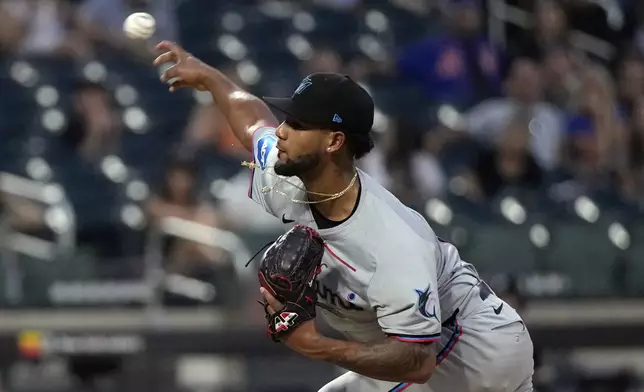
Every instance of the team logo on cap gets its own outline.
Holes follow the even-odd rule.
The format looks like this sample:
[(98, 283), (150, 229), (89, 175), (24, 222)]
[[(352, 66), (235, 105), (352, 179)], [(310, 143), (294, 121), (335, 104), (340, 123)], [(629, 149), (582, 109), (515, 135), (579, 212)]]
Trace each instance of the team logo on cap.
[(255, 151), (256, 151), (256, 160), (259, 164), (262, 170), (265, 170), (268, 160), (268, 156), (274, 146), (276, 142), (276, 138), (271, 135), (266, 135), (258, 140)]
[(295, 89), (295, 94), (298, 95), (300, 94), (312, 85), (312, 80), (308, 77), (306, 77), (300, 84), (296, 90)]

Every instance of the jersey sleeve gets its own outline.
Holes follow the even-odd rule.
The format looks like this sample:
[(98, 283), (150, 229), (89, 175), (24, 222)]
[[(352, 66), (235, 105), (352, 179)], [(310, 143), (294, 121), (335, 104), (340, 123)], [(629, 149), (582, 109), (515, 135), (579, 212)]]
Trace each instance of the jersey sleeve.
[(278, 217), (284, 212), (286, 199), (282, 197), (276, 197), (275, 192), (269, 191), (280, 179), (274, 172), (273, 168), (278, 158), (278, 151), (276, 147), (277, 139), (274, 127), (261, 127), (254, 131), (252, 139), (254, 168), (251, 171), (251, 176), (248, 194), (249, 197), (263, 207), (264, 210), (273, 215)]
[(435, 242), (419, 241), (417, 246), (412, 246), (391, 242), (387, 244), (387, 249), (378, 253), (379, 260), (374, 274), (368, 288), (368, 294), (371, 305), (375, 309), (380, 326), (387, 335), (392, 336), (401, 341), (408, 342), (427, 343), (439, 341), (441, 332), (441, 316), (438, 293), (437, 276), (438, 247)]

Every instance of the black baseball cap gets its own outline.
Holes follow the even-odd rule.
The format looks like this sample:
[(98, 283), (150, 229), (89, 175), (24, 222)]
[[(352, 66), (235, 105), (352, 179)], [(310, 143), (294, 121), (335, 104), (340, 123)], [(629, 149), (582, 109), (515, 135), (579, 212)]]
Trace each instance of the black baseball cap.
[(374, 116), (374, 102), (368, 92), (348, 76), (335, 73), (315, 73), (305, 77), (290, 98), (263, 97), (264, 101), (270, 106), (305, 125), (318, 128), (344, 132), (346, 134), (368, 135), (371, 130)]

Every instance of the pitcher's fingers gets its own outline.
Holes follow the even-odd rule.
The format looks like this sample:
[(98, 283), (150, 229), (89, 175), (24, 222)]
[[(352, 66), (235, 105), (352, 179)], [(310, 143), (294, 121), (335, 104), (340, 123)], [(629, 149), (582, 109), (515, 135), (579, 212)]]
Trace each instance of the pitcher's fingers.
[(169, 92), (173, 92), (181, 88), (184, 88), (193, 87), (189, 84), (184, 82), (179, 79), (173, 81), (169, 88)]
[(175, 78), (179, 77), (179, 69), (178, 69), (176, 64), (167, 69), (161, 74), (160, 79), (163, 83), (166, 83), (172, 79)]
[(182, 60), (187, 57), (187, 53), (182, 47), (175, 43), (170, 41), (163, 41), (157, 45), (156, 49), (160, 51), (167, 51), (173, 53), (174, 56), (176, 56), (176, 60)]
[(165, 40), (163, 41), (162, 41), (156, 45), (156, 50), (161, 51), (175, 51), (179, 49), (178, 45), (171, 41)]
[(266, 301), (269, 306), (274, 310), (280, 309), (284, 307), (285, 306), (281, 303), (274, 297), (265, 289), (262, 287), (260, 287), (260, 292)]
[(171, 62), (177, 62), (178, 59), (176, 55), (172, 52), (165, 52), (157, 57), (154, 61), (153, 64), (155, 66), (162, 65), (160, 64)]

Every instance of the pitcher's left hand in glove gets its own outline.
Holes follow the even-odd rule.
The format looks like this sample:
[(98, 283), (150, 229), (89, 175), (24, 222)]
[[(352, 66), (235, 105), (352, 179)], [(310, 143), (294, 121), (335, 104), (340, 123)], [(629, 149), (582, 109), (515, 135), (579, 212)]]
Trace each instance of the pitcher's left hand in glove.
[(297, 225), (279, 238), (266, 252), (262, 258), (258, 272), (258, 276), (261, 287), (265, 290), (264, 296), (267, 301), (264, 305), (270, 334), (274, 341), (279, 341), (303, 323), (314, 318), (317, 299), (315, 287), (315, 279), (321, 268), (321, 262), (324, 252), (324, 241), (314, 229), (301, 225)]

